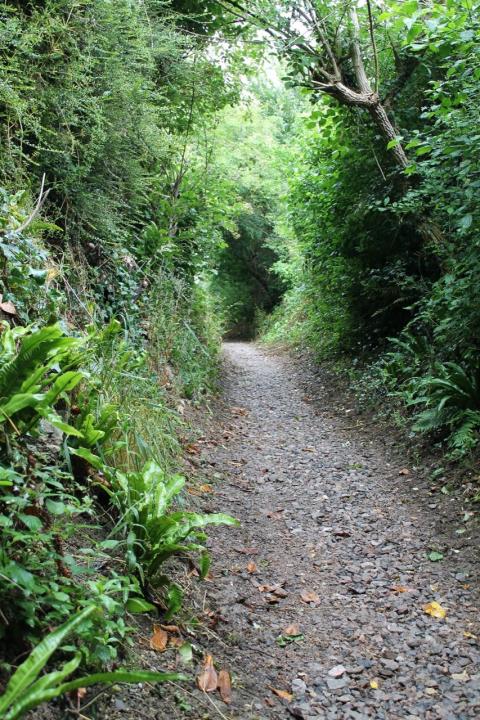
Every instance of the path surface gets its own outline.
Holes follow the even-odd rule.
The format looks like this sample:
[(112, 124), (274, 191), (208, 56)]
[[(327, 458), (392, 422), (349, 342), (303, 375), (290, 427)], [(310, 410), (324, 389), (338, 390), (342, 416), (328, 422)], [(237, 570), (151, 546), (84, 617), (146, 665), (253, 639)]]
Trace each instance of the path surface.
[[(220, 442), (210, 444), (205, 460), (213, 477), (220, 477), (209, 505), (235, 514), (242, 522), (241, 530), (219, 529), (211, 533), (214, 581), (203, 585), (203, 603), (219, 620), (206, 647), (219, 665), (230, 670), (234, 679), (233, 704), (227, 707), (214, 696), (226, 718), (295, 718), (358, 719), (366, 718), (448, 720), (480, 717), (480, 654), (477, 639), (479, 612), (478, 585), (465, 531), (439, 525), (443, 496), (436, 503), (416, 485), (415, 472), (387, 458), (379, 443), (364, 440), (354, 443), (345, 421), (323, 405), (321, 396), (313, 403), (305, 395), (298, 369), (287, 359), (270, 355), (247, 343), (226, 344), (225, 404)], [(435, 600), (448, 611), (445, 620), (429, 616), (422, 607)], [(297, 623), (300, 636), (291, 642), (276, 639)], [(446, 558), (435, 563), (428, 559), (428, 552), (441, 546)], [(292, 701), (281, 700), (271, 688), (294, 694)], [(198, 707), (192, 717), (205, 717)]]

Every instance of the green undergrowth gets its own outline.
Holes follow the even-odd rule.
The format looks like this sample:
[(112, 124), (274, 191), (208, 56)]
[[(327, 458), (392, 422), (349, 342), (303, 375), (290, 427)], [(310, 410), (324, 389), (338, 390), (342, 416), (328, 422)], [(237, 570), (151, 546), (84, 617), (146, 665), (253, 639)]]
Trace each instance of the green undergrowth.
[[(479, 104), (480, 51), (477, 40), (480, 16), (479, 3), (431, 3), (427, 12), (422, 3), (414, 1), (402, 3), (386, 3), (382, 19), (386, 26), (376, 32), (393, 50), (377, 57), (382, 97), (389, 98), (397, 135), (387, 143), (364, 110), (343, 106), (330, 96), (321, 98), (310, 85), (307, 71), (304, 92), (312, 105), (298, 125), (292, 141), (286, 212), (293, 231), (293, 240), (285, 244), (286, 259), (276, 267), (288, 287), (281, 304), (269, 318), (263, 333), (266, 340), (310, 349), (320, 362), (340, 359), (350, 370), (360, 403), (368, 402), (382, 413), (387, 407), (411, 435), (442, 453), (448, 461), (476, 463), (480, 444), (479, 337), (480, 321), (478, 295), (480, 271), (479, 136), (476, 120)], [(391, 152), (401, 144), (406, 160), (399, 169)]]
[[(61, 657), (76, 656), (75, 665), (99, 671), (125, 660), (131, 635), (129, 612), (163, 612), (166, 618), (181, 607), (181, 587), (171, 583), (163, 563), (174, 554), (197, 553), (202, 576), (208, 569), (209, 560), (204, 546), (206, 525), (236, 523), (227, 515), (206, 515), (190, 512), (177, 500), (186, 480), (177, 472), (181, 453), (180, 434), (187, 432), (187, 421), (182, 413), (186, 402), (198, 402), (211, 387), (215, 374), (217, 345), (212, 336), (208, 345), (201, 342), (198, 316), (189, 312), (171, 314), (172, 296), (162, 314), (158, 311), (159, 325), (151, 322), (143, 337), (130, 338), (117, 320), (101, 328), (92, 324), (85, 333), (59, 324), (10, 327), (4, 320), (0, 335), (0, 424), (1, 428), (0, 519), (3, 540), (0, 555), (0, 633), (6, 650), (1, 669), (7, 674), (11, 664), (50, 631), (82, 608), (97, 607), (97, 612), (78, 624), (68, 646), (62, 645)], [(162, 278), (163, 288), (178, 294), (179, 288)], [(158, 297), (153, 305), (160, 311)], [(172, 318), (170, 329), (165, 318)]]

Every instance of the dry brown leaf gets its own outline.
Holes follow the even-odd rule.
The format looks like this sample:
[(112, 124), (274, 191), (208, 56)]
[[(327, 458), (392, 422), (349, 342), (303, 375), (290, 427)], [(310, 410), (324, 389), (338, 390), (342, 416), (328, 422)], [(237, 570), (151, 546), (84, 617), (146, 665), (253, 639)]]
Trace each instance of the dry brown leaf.
[(251, 574), (253, 574), (257, 572), (257, 566), (255, 562), (254, 561), (250, 561), (247, 565), (247, 571)]
[(319, 604), (320, 602), (320, 598), (318, 594), (314, 591), (303, 591), (300, 596), (301, 600), (305, 603), (309, 604), (310, 603)]
[(259, 549), (252, 547), (244, 547), (242, 548), (234, 548), (238, 553), (242, 554), (251, 555), (255, 555), (259, 553)]
[(163, 652), (166, 648), (168, 643), (168, 632), (163, 629), (160, 625), (153, 625), (153, 634), (149, 641), (150, 648), (154, 650), (159, 652)]
[(399, 471), (398, 474), (402, 476), (406, 476), (410, 474), (410, 471), (408, 469), (404, 468)]
[(409, 592), (409, 588), (401, 585), (393, 585), (391, 589), (392, 592), (400, 593), (404, 593)]
[(171, 637), (169, 640), (169, 645), (175, 647), (180, 647), (184, 644), (184, 640), (180, 637)]
[(296, 623), (291, 623), (287, 628), (282, 631), (282, 634), (288, 636), (296, 636), (301, 634), (301, 632), (298, 624)]
[(244, 416), (249, 414), (248, 410), (244, 408), (236, 406), (234, 406), (230, 408), (231, 413), (234, 415), (239, 415)]
[(186, 445), (185, 449), (187, 453), (196, 455), (200, 454), (200, 449), (197, 444), (193, 443), (189, 443), (191, 444)]
[(218, 688), (222, 699), (226, 704), (230, 704), (232, 700), (231, 680), (229, 673), (225, 670), (221, 670), (218, 675)]
[(14, 305), (11, 301), (7, 301), (3, 302), (0, 302), (0, 309), (7, 314), (14, 315), (18, 314), (17, 313), (16, 307)]
[(270, 686), (270, 688), (274, 694), (278, 696), (280, 698), (286, 700), (289, 704), (293, 699), (293, 694), (287, 691), (275, 688)]
[(160, 624), (160, 628), (166, 631), (166, 632), (175, 633), (180, 633), (180, 628), (176, 625), (168, 625)]
[(213, 658), (210, 654), (205, 657), (203, 670), (197, 678), (197, 684), (200, 690), (204, 692), (213, 692), (217, 689), (218, 683), (218, 676), (213, 664)]
[(199, 488), (198, 488), (201, 493), (213, 493), (214, 491), (213, 486), (207, 483), (200, 485)]
[(268, 518), (277, 520), (283, 518), (284, 509), (283, 508), (276, 511), (270, 511), (265, 514)]
[(270, 594), (266, 594), (265, 597), (265, 601), (270, 604), (275, 604), (279, 603), (280, 599), (276, 595)]

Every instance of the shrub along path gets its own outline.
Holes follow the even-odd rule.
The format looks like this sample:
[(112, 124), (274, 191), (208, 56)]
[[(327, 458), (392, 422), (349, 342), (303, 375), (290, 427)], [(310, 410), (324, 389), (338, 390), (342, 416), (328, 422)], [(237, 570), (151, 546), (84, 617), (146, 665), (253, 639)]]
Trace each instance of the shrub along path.
[[(230, 671), (234, 682), (232, 705), (224, 705), (217, 693), (209, 695), (227, 718), (389, 718), (454, 719), (480, 717), (479, 595), (472, 535), (474, 521), (440, 492), (397, 456), (389, 457), (378, 438), (355, 440), (351, 417), (307, 396), (309, 379), (290, 359), (263, 352), (252, 344), (226, 344), (226, 377), (219, 442), (202, 461), (212, 467), (211, 475), (223, 476), (210, 500), (211, 509), (230, 511), (242, 521), (241, 530), (217, 529), (211, 532), (214, 581), (202, 586), (202, 603), (220, 618), (205, 646), (219, 666)], [(220, 717), (211, 705), (206, 717)], [(192, 716), (204, 717), (197, 704)]]

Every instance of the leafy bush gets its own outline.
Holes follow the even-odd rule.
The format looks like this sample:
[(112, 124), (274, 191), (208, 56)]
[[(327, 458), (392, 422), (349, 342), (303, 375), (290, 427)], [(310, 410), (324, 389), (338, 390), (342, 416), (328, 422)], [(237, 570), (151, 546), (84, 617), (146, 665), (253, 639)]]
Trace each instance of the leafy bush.
[(425, 408), (416, 417), (413, 429), (419, 432), (430, 432), (445, 428), (450, 436), (448, 441), (456, 457), (461, 456), (472, 450), (479, 440), (480, 420), (480, 368), (473, 372), (468, 372), (456, 363), (450, 362), (443, 364), (436, 362), (433, 367), (431, 374), (410, 380), (408, 384), (412, 389), (408, 396), (408, 405), (421, 406)]
[(68, 621), (46, 636), (17, 669), (10, 679), (5, 691), (0, 698), (0, 713), (3, 720), (16, 720), (32, 709), (47, 701), (77, 689), (100, 683), (112, 684), (125, 682), (129, 683), (177, 681), (183, 677), (176, 673), (149, 672), (140, 670), (99, 673), (65, 681), (71, 675), (76, 671), (82, 661), (81, 653), (77, 652), (72, 659), (64, 663), (62, 667), (40, 676), (41, 672), (53, 654), (68, 636), (97, 611), (96, 606), (90, 606), (75, 615)]
[(121, 516), (120, 526), (127, 537), (130, 547), (130, 569), (138, 569), (142, 579), (154, 586), (156, 577), (163, 563), (170, 557), (175, 554), (195, 551), (201, 553), (203, 566), (208, 568), (208, 555), (203, 543), (206, 538), (203, 529), (208, 525), (239, 525), (238, 521), (226, 514), (201, 514), (182, 510), (170, 511), (173, 501), (183, 488), (185, 480), (181, 475), (167, 475), (155, 462), (149, 461), (141, 471), (127, 474), (117, 473), (115, 483), (112, 489), (112, 501), (119, 509)]

